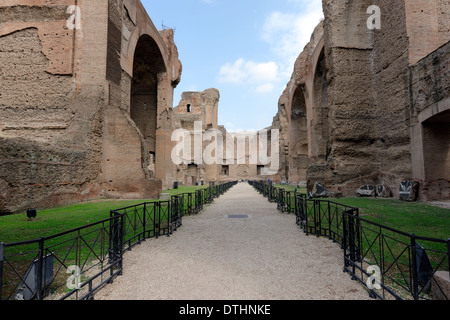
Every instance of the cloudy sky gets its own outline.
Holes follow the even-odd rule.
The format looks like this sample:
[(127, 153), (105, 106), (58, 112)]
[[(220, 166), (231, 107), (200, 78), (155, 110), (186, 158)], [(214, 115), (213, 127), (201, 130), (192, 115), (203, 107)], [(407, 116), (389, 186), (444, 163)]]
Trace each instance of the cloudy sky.
[(174, 106), (178, 105), (183, 91), (202, 91), (209, 88), (217, 88), (222, 96), (219, 103), (219, 124), (223, 125), (230, 131), (258, 130), (270, 126), (277, 111), (278, 100), (291, 76), (295, 60), (309, 40), (312, 32), (323, 16), (321, 0), (141, 0), (157, 28), (175, 28), (175, 38), (183, 68), (182, 79), (174, 94)]

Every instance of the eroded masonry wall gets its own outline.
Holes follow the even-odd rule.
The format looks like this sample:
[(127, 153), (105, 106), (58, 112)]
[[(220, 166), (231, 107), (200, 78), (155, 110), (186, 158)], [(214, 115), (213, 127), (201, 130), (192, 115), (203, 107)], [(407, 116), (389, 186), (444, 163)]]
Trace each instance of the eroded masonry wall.
[(406, 23), (406, 12), (403, 1), (382, 1), (378, 2), (383, 20), (381, 29), (374, 32), (374, 48), (372, 54), (373, 68), (372, 72), (374, 99), (374, 104), (377, 111), (377, 118), (374, 122), (374, 136), (376, 147), (373, 152), (377, 154), (379, 178), (377, 182), (388, 186), (397, 198), (400, 181), (413, 178), (411, 159), (410, 117), (409, 104), (409, 55), (408, 48), (409, 44)]
[[(357, 188), (364, 184), (384, 184), (398, 197), (399, 183), (404, 180), (417, 180), (421, 182), (421, 199), (448, 199), (448, 149), (449, 94), (448, 73), (449, 46), (448, 20), (450, 16), (448, 1), (391, 1), (385, 0), (365, 1), (323, 0), (325, 20), (318, 25), (309, 43), (297, 59), (292, 77), (279, 101), (279, 111), (274, 120), (274, 125), (284, 131), (283, 139), (284, 149), (290, 151), (281, 154), (281, 162), (285, 164), (280, 171), (280, 175), (286, 175), (289, 183), (298, 184), (298, 163), (295, 159), (305, 145), (298, 142), (299, 132), (307, 132), (308, 136), (308, 186), (311, 190), (315, 182), (320, 182), (332, 190), (341, 192), (345, 195), (354, 195)], [(291, 118), (295, 108), (299, 88), (305, 93), (307, 125)], [(373, 29), (366, 27), (370, 14), (366, 11), (373, 4), (381, 9), (381, 29)]]
[[(140, 1), (122, 0), (107, 1), (67, 0), (56, 1), (38, 0), (4, 0), (0, 7), (0, 140), (0, 212), (14, 212), (31, 207), (47, 207), (102, 197), (139, 198), (157, 197), (164, 183), (171, 179), (173, 171), (169, 160), (171, 147), (173, 88), (180, 82), (181, 68), (172, 30), (157, 31)], [(153, 113), (140, 109), (142, 115), (133, 115), (134, 120), (150, 117), (156, 119), (148, 130), (132, 119), (131, 110), (132, 87), (137, 79), (134, 75), (135, 49), (142, 36), (149, 36), (151, 44), (141, 56), (148, 56), (152, 77), (158, 82), (153, 87)]]
[(450, 71), (450, 42), (447, 43), (411, 67), (410, 86), (412, 118), (411, 134), (413, 141), (411, 146), (412, 154), (412, 164), (415, 178), (421, 182), (421, 195), (423, 199), (430, 200), (450, 199)]
[[(87, 34), (80, 41), (80, 31), (68, 29), (67, 22), (71, 14), (67, 9), (74, 1), (46, 2), (38, 1), (5, 1), (0, 8), (0, 23), (2, 27), (0, 31), (0, 82), (0, 177), (2, 188), (0, 199), (0, 212), (12, 212), (32, 207), (45, 207), (99, 197), (101, 192), (97, 179), (100, 172), (101, 132), (101, 124), (104, 89), (101, 85), (82, 88), (78, 80), (92, 70), (81, 69), (79, 64), (83, 51), (83, 41), (89, 41), (91, 37)], [(95, 14), (100, 6), (89, 4), (90, 14)], [(94, 50), (89, 54), (93, 57), (99, 53)]]

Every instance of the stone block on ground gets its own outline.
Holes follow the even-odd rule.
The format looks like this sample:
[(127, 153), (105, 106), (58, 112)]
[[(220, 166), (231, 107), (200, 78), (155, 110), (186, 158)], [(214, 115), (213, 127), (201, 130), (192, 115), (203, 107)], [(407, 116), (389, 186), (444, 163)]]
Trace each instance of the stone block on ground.
[(159, 198), (161, 200), (162, 200), (166, 201), (171, 199), (171, 194), (169, 193), (160, 193)]
[(312, 197), (327, 197), (330, 195), (330, 191), (324, 186), (318, 182), (316, 182), (313, 189), (312, 193)]
[(400, 200), (411, 202), (417, 201), (418, 200), (419, 188), (419, 182), (417, 181), (408, 181), (408, 180), (400, 183), (399, 192), (400, 196)]
[(436, 300), (448, 300), (450, 297), (450, 281), (449, 272), (447, 271), (439, 271), (434, 274), (434, 275), (432, 283), (432, 291), (433, 299)]

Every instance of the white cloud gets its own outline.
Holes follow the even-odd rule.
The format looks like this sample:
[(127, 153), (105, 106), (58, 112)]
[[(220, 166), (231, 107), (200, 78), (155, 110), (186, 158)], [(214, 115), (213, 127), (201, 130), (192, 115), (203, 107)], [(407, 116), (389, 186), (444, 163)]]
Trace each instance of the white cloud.
[(237, 61), (232, 64), (233, 63), (227, 63), (223, 66), (220, 68), (219, 75), (219, 82), (224, 83), (228, 83), (239, 84), (243, 83), (243, 82), (247, 76), (243, 67), (245, 63), (244, 59), (238, 59)]
[(246, 83), (250, 83), (254, 84), (272, 82), (278, 80), (278, 65), (274, 62), (258, 63), (251, 60), (247, 61), (241, 58), (233, 63), (227, 63), (220, 68), (219, 75), (219, 82), (224, 83), (241, 84)]
[(255, 91), (258, 93), (269, 93), (273, 91), (275, 86), (271, 83), (267, 83), (262, 85), (261, 85), (256, 88)]
[(289, 13), (277, 11), (271, 13), (267, 18), (263, 27), (262, 39), (270, 45), (271, 49), (283, 62), (283, 66), (284, 73), (289, 66), (290, 72), (297, 57), (303, 50), (305, 46), (310, 40), (313, 31), (323, 17), (322, 0), (290, 0), (299, 8), (299, 12), (289, 12)]
[(274, 62), (268, 62), (258, 63), (251, 60), (245, 61), (247, 60), (241, 58), (233, 63), (227, 63), (220, 68), (218, 79), (219, 83), (224, 83), (240, 85), (249, 85), (254, 87), (253, 90), (258, 93), (267, 93), (273, 90), (276, 82), (280, 81), (278, 64)]

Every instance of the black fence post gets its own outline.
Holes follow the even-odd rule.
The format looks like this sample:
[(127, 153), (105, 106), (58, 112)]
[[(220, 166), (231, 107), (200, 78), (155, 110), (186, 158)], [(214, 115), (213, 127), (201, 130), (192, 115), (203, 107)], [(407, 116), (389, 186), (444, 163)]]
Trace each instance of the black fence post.
[(350, 213), (348, 217), (349, 219), (349, 227), (348, 225), (349, 233), (349, 241), (350, 257), (352, 268), (352, 280), (355, 280), (355, 242), (354, 223), (353, 218), (354, 218)]
[[(447, 259), (448, 263), (449, 277), (450, 279), (450, 238), (448, 238), (447, 241)], [(0, 298), (1, 300), (1, 296)]]
[(156, 239), (158, 239), (160, 235), (160, 231), (161, 215), (161, 202), (159, 201), (157, 202), (155, 202), (155, 235)]
[(358, 209), (354, 209), (352, 213), (355, 217), (356, 221), (356, 234), (357, 246), (356, 259), (359, 263), (360, 262), (362, 258), (361, 249), (362, 244), (361, 233), (361, 221), (359, 215), (359, 209), (357, 208)]
[(43, 300), (43, 273), (44, 253), (44, 238), (41, 237), (39, 241), (39, 248), (37, 266), (37, 270), (36, 289), (36, 300)]
[[(308, 221), (309, 210), (308, 205), (308, 201), (305, 197), (304, 200), (304, 219), (305, 217), (304, 226), (304, 230), (307, 236), (308, 234), (309, 236)], [(314, 199), (313, 202), (314, 204)]]
[(120, 231), (118, 237), (118, 249), (119, 247), (118, 254), (119, 266), (119, 270), (120, 270), (118, 274), (121, 275), (123, 274), (123, 249), (125, 233), (125, 215), (119, 215), (118, 218), (119, 219), (118, 223), (120, 227)]
[(418, 300), (419, 299), (418, 294), (418, 272), (417, 267), (416, 246), (416, 239), (414, 234), (410, 234), (411, 240), (411, 258), (412, 264), (411, 262), (412, 274), (412, 281), (411, 285), (412, 293), (414, 300)]
[(2, 243), (0, 243), (0, 301), (2, 300), (2, 296), (3, 278), (3, 269), (4, 259), (5, 249), (5, 245), (2, 241)]
[(347, 259), (347, 255), (348, 235), (348, 231), (347, 224), (348, 218), (346, 213), (344, 210), (343, 215), (343, 235), (342, 244), (344, 252), (344, 272), (347, 272), (347, 267), (349, 264)]
[(109, 259), (109, 263), (112, 264), (116, 263), (120, 259), (122, 252), (123, 245), (124, 229), (124, 216), (126, 215), (121, 215), (116, 212), (111, 211), (110, 230), (110, 240)]
[(332, 221), (331, 223), (332, 219), (331, 210), (330, 201), (328, 201), (328, 209), (327, 207), (328, 213), (327, 211), (328, 215), (328, 230), (329, 236), (328, 234), (330, 241), (332, 238)]
[(147, 214), (146, 203), (144, 203), (143, 210), (143, 241), (146, 241), (147, 237), (146, 236), (146, 216)]
[[(317, 224), (318, 226), (317, 212), (317, 208), (318, 204), (320, 206), (320, 201), (318, 200), (314, 200), (314, 226), (315, 230), (314, 231), (317, 237), (320, 235), (318, 235), (318, 231)], [(319, 208), (319, 215), (320, 213), (320, 207)]]
[(318, 206), (319, 204), (318, 211), (318, 217), (316, 233), (317, 237), (320, 237), (322, 234), (322, 201), (318, 200)]

